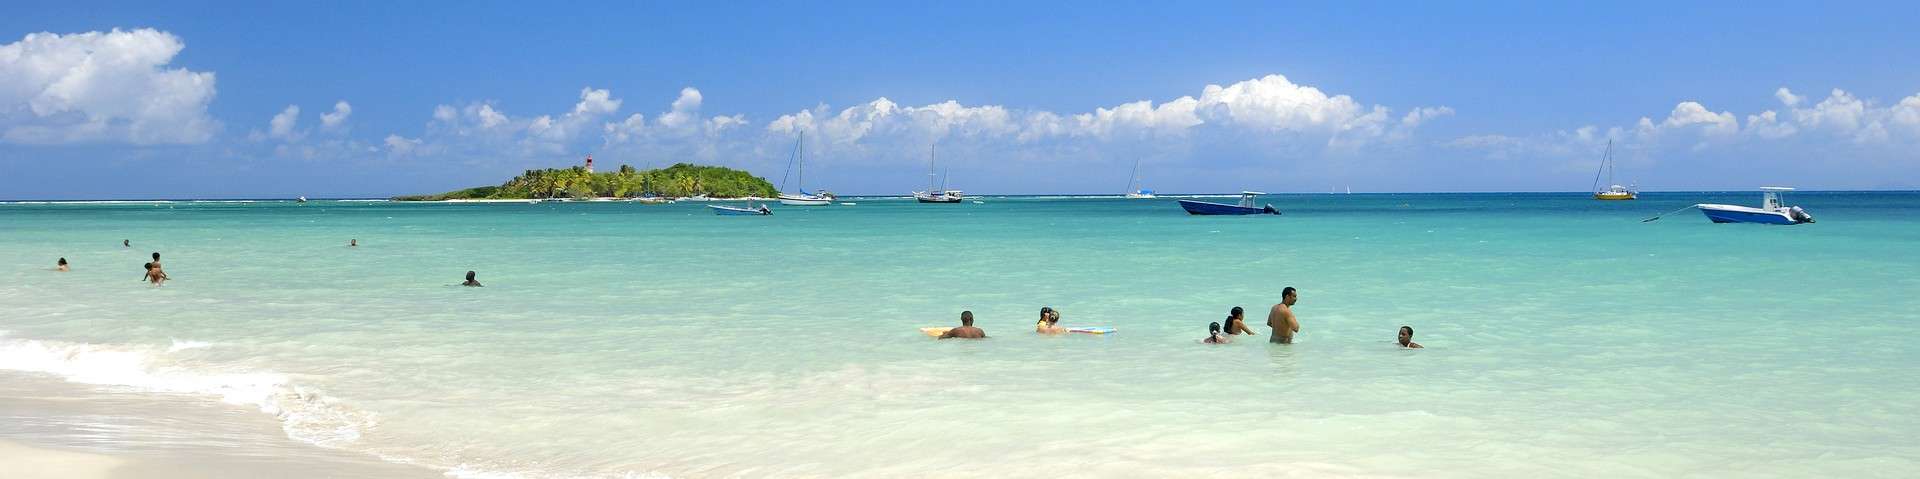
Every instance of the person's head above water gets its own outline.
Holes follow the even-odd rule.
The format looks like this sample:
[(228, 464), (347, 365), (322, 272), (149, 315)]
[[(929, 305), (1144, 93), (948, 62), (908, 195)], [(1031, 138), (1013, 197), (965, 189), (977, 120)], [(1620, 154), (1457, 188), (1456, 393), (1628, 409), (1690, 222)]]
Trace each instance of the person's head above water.
[(153, 252), (151, 256), (153, 260), (153, 261), (158, 262), (160, 261), (160, 253), (156, 252)]
[(1404, 325), (1399, 328), (1397, 339), (1398, 344), (1402, 346), (1408, 346), (1413, 335), (1413, 328)]
[(1214, 335), (1218, 335), (1221, 331), (1221, 324), (1218, 322), (1213, 322), (1209, 324), (1209, 330), (1210, 334)]
[(153, 263), (149, 262), (144, 264), (144, 269), (151, 271), (154, 267)]
[(1050, 306), (1043, 306), (1040, 310), (1041, 321), (1044, 321), (1051, 317), (1054, 311)]
[(357, 239), (350, 239), (350, 243), (349, 246), (357, 246)]
[(68, 261), (63, 257), (62, 257), (57, 260), (57, 265), (62, 266), (68, 265)]
[(465, 279), (470, 282), (475, 280), (476, 272), (471, 270), (465, 273)]
[(1242, 307), (1236, 306), (1230, 309), (1229, 320), (1242, 318), (1244, 315), (1244, 311)]
[(123, 247), (130, 247), (130, 240), (124, 239), (123, 240)]
[(1282, 300), (1283, 304), (1292, 305), (1297, 301), (1297, 290), (1293, 287), (1289, 286), (1284, 288), (1282, 294)]
[(961, 312), (961, 322), (963, 326), (972, 326), (974, 322), (973, 314), (970, 310)]

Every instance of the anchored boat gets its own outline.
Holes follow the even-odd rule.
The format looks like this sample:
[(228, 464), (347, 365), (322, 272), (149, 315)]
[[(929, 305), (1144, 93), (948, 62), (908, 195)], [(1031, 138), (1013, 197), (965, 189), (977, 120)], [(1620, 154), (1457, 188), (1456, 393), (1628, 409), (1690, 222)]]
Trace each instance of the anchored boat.
[(764, 216), (771, 215), (771, 211), (766, 205), (761, 205), (756, 207), (750, 198), (747, 203), (746, 207), (739, 207), (724, 205), (707, 205), (716, 215), (743, 216)]
[(1714, 223), (1750, 223), (1784, 225), (1790, 225), (1815, 222), (1812, 216), (1799, 207), (1786, 205), (1782, 200), (1783, 193), (1795, 190), (1789, 187), (1762, 187), (1763, 199), (1762, 206), (1758, 208), (1734, 205), (1716, 204), (1697, 204), (1693, 207), (1700, 209), (1705, 216)]
[[(929, 146), (929, 189), (925, 191), (917, 191), (912, 194), (919, 203), (961, 203), (964, 198), (961, 190), (944, 189), (945, 177), (934, 174), (934, 162), (933, 145)], [(938, 179), (939, 186), (936, 188), (936, 179)]]
[(1266, 214), (1280, 215), (1282, 213), (1270, 204), (1255, 207), (1255, 197), (1266, 194), (1261, 192), (1243, 191), (1239, 203), (1235, 205), (1182, 199), (1178, 201), (1181, 207), (1191, 215), (1243, 215)]
[[(1637, 198), (1637, 192), (1629, 187), (1613, 184), (1614, 161), (1611, 155), (1611, 140), (1609, 140), (1600, 169), (1596, 174), (1594, 185), (1595, 189), (1594, 198), (1598, 200), (1633, 200)], [(1610, 186), (1603, 190), (1598, 188), (1600, 173), (1604, 173)]]
[(1124, 198), (1129, 199), (1151, 199), (1156, 198), (1152, 190), (1146, 189), (1136, 189), (1138, 182), (1137, 172), (1140, 160), (1136, 157), (1136, 162), (1130, 175), (1130, 179), (1124, 194)]
[(786, 176), (783, 176), (781, 191), (777, 196), (780, 203), (784, 205), (797, 206), (820, 206), (829, 205), (836, 199), (830, 192), (820, 191), (812, 194), (806, 193), (804, 186), (804, 153), (802, 140), (804, 136), (803, 132), (796, 142), (788, 167), (790, 173), (794, 171), (796, 163), (798, 172), (796, 183), (799, 193), (786, 193), (784, 188)]

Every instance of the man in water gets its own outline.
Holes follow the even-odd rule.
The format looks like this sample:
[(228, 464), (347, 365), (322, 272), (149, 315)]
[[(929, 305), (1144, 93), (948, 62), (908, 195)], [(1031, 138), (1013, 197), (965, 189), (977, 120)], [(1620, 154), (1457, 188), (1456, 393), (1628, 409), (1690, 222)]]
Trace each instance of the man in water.
[(938, 339), (958, 338), (963, 339), (982, 339), (987, 338), (983, 330), (973, 326), (974, 321), (973, 314), (969, 311), (964, 311), (961, 315), (961, 326), (949, 330), (941, 335)]
[(1230, 337), (1222, 334), (1220, 322), (1212, 322), (1209, 326), (1209, 337), (1202, 341), (1208, 344), (1223, 344), (1231, 342)]
[(161, 266), (160, 254), (157, 252), (153, 252), (151, 256), (153, 264), (155, 268), (160, 268)]
[(471, 270), (466, 273), (465, 280), (462, 284), (462, 286), (473, 287), (482, 287), (482, 284), (476, 280), (476, 272)]
[(352, 247), (357, 247), (357, 239), (350, 239), (350, 243), (349, 246)]
[(1399, 329), (1397, 341), (1401, 347), (1410, 349), (1419, 348), (1424, 348), (1419, 343), (1412, 342), (1413, 328), (1404, 325)]
[(123, 239), (123, 247), (127, 247), (130, 248), (130, 240), (126, 239)]
[(67, 272), (70, 270), (68, 262), (64, 257), (58, 259), (56, 266), (55, 271), (62, 272)]
[(1291, 310), (1292, 306), (1297, 303), (1297, 290), (1292, 287), (1284, 287), (1283, 292), (1282, 302), (1273, 306), (1270, 310), (1267, 325), (1273, 330), (1270, 339), (1270, 343), (1289, 344), (1293, 343), (1293, 335), (1299, 331), (1299, 322)]

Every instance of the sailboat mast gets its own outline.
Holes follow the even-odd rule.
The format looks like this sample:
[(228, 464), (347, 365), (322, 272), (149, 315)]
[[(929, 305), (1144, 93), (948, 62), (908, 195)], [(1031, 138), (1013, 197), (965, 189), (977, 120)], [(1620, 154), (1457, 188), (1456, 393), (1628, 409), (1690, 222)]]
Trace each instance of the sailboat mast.
[(1607, 168), (1608, 182), (1611, 189), (1611, 185), (1615, 184), (1614, 177), (1614, 166), (1611, 157), (1611, 140), (1609, 140), (1605, 154), (1606, 159), (1605, 161)]
[(807, 194), (804, 185), (804, 131), (799, 133), (796, 142), (796, 154), (798, 165), (798, 173), (796, 183), (802, 195)]
[(1124, 193), (1135, 193), (1134, 186), (1137, 181), (1137, 170), (1140, 162), (1140, 158), (1136, 157), (1136, 161), (1130, 174), (1130, 178), (1125, 190)]
[(936, 177), (934, 166), (934, 145), (930, 144), (929, 147), (929, 186), (928, 193), (932, 194), (936, 187), (935, 183)]

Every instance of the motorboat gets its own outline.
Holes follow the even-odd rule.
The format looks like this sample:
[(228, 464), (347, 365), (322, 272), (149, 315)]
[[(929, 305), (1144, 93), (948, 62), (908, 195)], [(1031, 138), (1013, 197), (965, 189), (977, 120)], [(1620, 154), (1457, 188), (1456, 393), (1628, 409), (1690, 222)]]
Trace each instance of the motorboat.
[(1177, 201), (1190, 215), (1245, 215), (1266, 214), (1278, 215), (1282, 213), (1270, 204), (1256, 206), (1255, 197), (1266, 194), (1261, 192), (1243, 191), (1238, 204), (1227, 204), (1184, 199)]
[(1815, 222), (1814, 218), (1800, 207), (1786, 205), (1782, 199), (1785, 193), (1795, 189), (1787, 187), (1762, 187), (1763, 201), (1761, 207), (1757, 208), (1744, 206), (1720, 204), (1694, 204), (1712, 223), (1751, 223), (1781, 225), (1791, 225)]
[(763, 205), (755, 206), (750, 198), (745, 207), (741, 207), (725, 205), (707, 205), (716, 215), (739, 216), (766, 216), (771, 215), (772, 211), (767, 206)]

